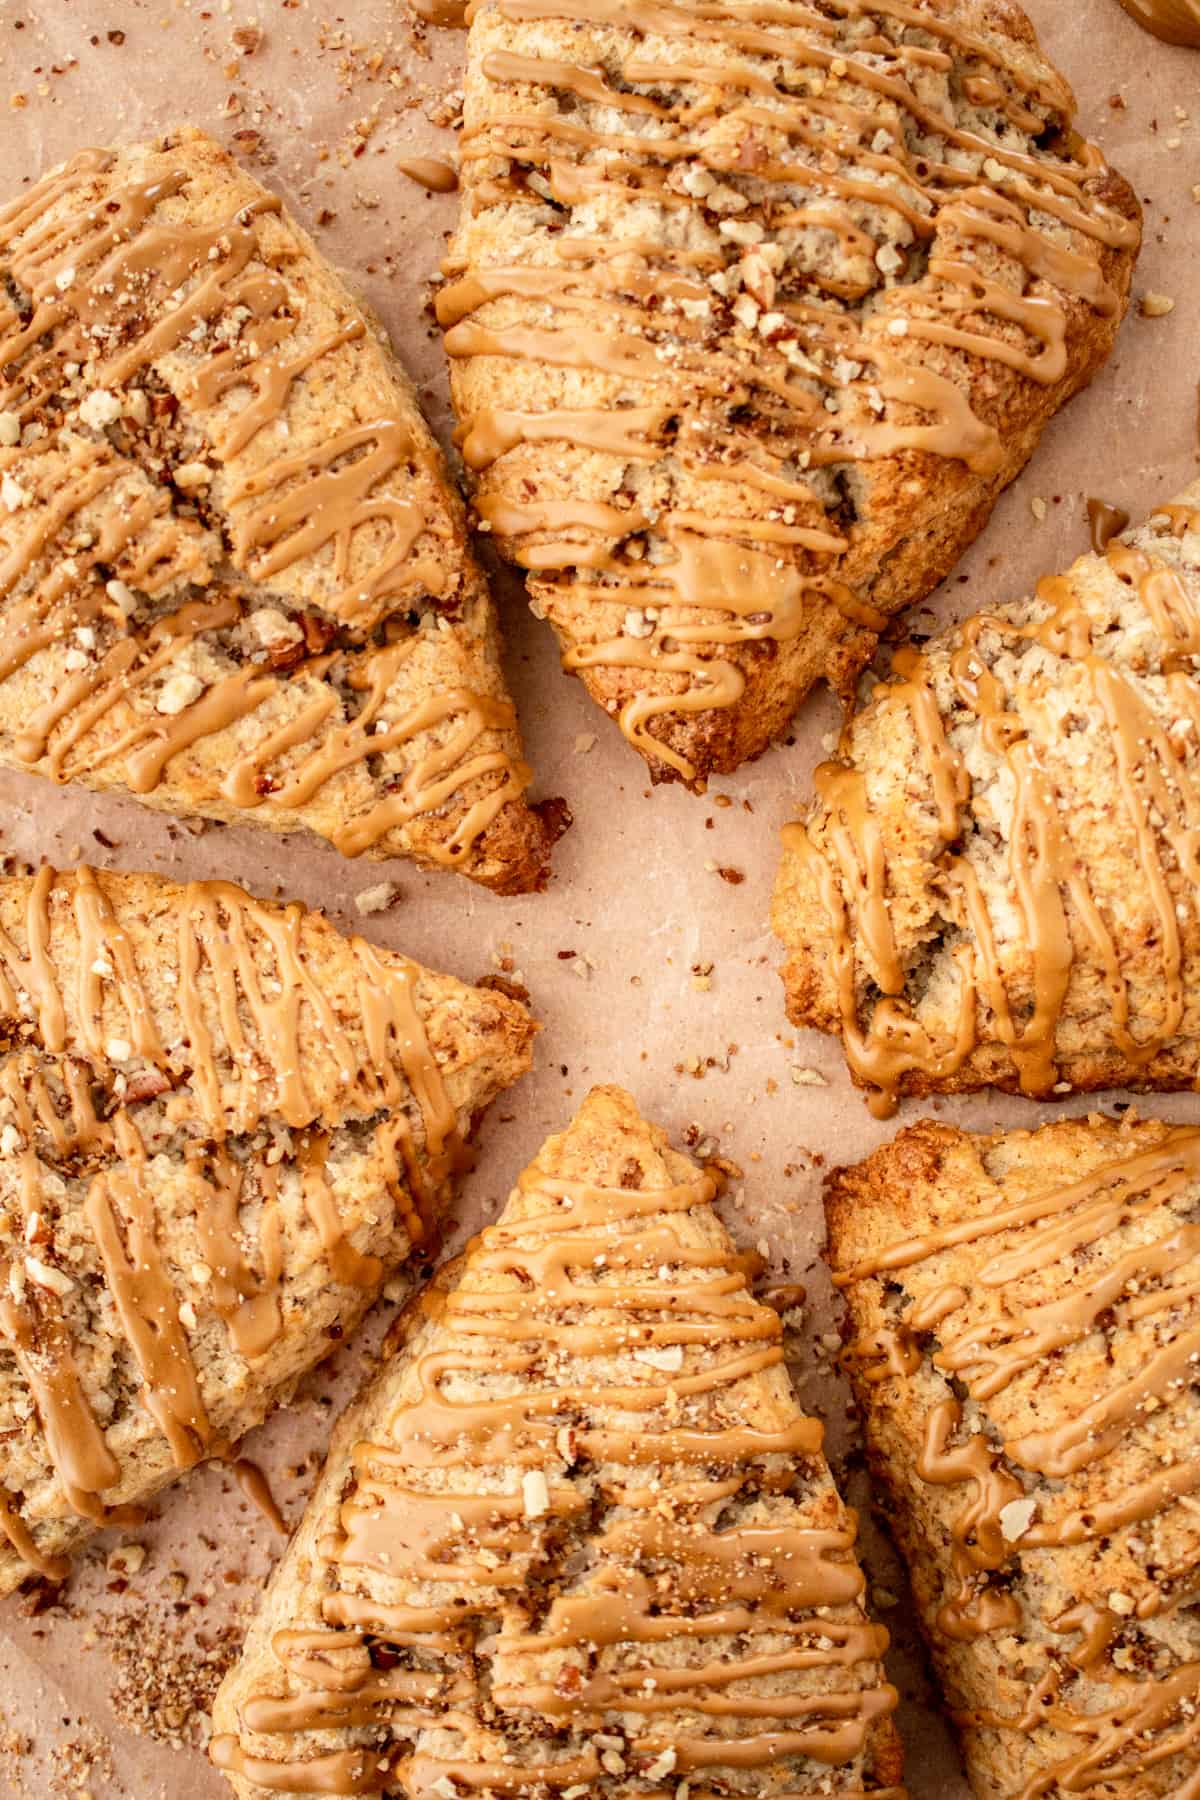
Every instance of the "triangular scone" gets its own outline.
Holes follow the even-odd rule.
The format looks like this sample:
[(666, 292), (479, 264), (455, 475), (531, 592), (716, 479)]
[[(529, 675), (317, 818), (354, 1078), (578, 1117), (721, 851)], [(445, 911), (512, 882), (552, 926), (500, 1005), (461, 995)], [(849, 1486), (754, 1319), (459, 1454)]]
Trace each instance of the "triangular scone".
[(426, 864), (454, 867), (502, 893), (537, 888), (561, 817), (529, 810), (522, 796), (529, 778), (500, 664), (494, 610), (465, 538), (462, 508), (407, 379), (374, 321), (279, 204), (205, 135), (186, 129), (126, 150), (83, 152), (0, 211), (0, 655), (0, 761), (62, 780), (125, 790), (172, 812), (318, 831), (346, 854), (409, 855)]
[(891, 613), (927, 594), (959, 557), (1055, 412), (1104, 362), (1126, 304), (1140, 230), (1134, 193), (1073, 130), (1074, 99), (1013, 0), (713, 7), (695, 0), (478, 0), (472, 9), (462, 155), (463, 211), (439, 301), (464, 452), (484, 530), (527, 573), (534, 607), (554, 625), (565, 659), (661, 778), (702, 783), (765, 749), (820, 677), (847, 692)]
[(906, 1558), (945, 1703), (960, 1733), (973, 1790), (983, 1800), (1189, 1800), (1200, 1790), (1200, 1529), (1200, 1131), (1148, 1121), (1118, 1123), (1095, 1117), (978, 1138), (934, 1121), (919, 1122), (857, 1167), (836, 1171), (828, 1187), (830, 1262), (849, 1306), (848, 1357), (880, 1499)]
[(552, 1800), (659, 1795), (896, 1795), (901, 1751), (889, 1717), (896, 1699), (879, 1666), (887, 1635), (865, 1617), (853, 1517), (841, 1504), (820, 1451), (821, 1426), (799, 1412), (784, 1369), (778, 1317), (750, 1295), (746, 1265), (710, 1206), (717, 1183), (643, 1120), (627, 1093), (602, 1087), (524, 1173), (505, 1210), (419, 1302), (376, 1379), (337, 1427), (324, 1475), (214, 1711), (214, 1756), (242, 1797), (305, 1792)]
[(878, 686), (844, 733), (838, 759), (816, 770), (816, 797), (805, 823), (787, 828), (773, 921), (787, 949), (784, 977), (792, 1022), (841, 1034), (852, 1074), (886, 1110), (897, 1094), (964, 1091), (990, 1085), (1040, 1096), (1116, 1085), (1180, 1090), (1200, 1079), (1200, 482), (1141, 526), (1038, 586), (1035, 598), (980, 613), (922, 646), (897, 652), (893, 679)]
[(261, 903), (228, 883), (177, 883), (80, 869), (0, 883), (0, 1593), (30, 1573), (63, 1574), (63, 1557), (106, 1521), (147, 1500), (179, 1471), (228, 1448), (353, 1327), (415, 1243), (430, 1252), (464, 1139), (478, 1114), (529, 1066), (534, 1025), (522, 1006), (335, 931), (319, 913)]

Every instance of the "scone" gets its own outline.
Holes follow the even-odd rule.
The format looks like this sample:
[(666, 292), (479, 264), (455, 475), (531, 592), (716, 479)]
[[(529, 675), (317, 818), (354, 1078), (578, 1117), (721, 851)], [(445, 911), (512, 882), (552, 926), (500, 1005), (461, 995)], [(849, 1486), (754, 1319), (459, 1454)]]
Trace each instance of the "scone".
[(1200, 720), (1200, 482), (1140, 527), (1038, 586), (1035, 597), (983, 611), (924, 645), (897, 652), (892, 679), (879, 685), (844, 732), (838, 758), (819, 767), (808, 821), (788, 828), (773, 917), (787, 952), (784, 976), (792, 1022), (841, 1034), (852, 1074), (885, 1112), (897, 1095), (963, 1091), (989, 1085), (1042, 1097), (1115, 1085), (1168, 1089), (1194, 1087), (1200, 1074)]
[(899, 1797), (900, 1750), (890, 1717), (896, 1698), (879, 1665), (887, 1634), (865, 1616), (853, 1518), (840, 1503), (821, 1453), (821, 1426), (799, 1412), (783, 1364), (778, 1317), (749, 1293), (748, 1268), (710, 1207), (717, 1182), (669, 1144), (619, 1088), (599, 1088), (523, 1174), (505, 1209), (412, 1309), (374, 1381), (339, 1423), (319, 1486), (214, 1709), (213, 1756), (243, 1800), (269, 1794), (513, 1797), (517, 1800), (674, 1795)]
[(478, 0), (472, 11), (462, 150), (462, 213), (439, 302), (463, 447), (483, 530), (527, 574), (533, 607), (553, 624), (565, 659), (660, 778), (702, 784), (764, 750), (819, 677), (847, 691), (891, 613), (925, 595), (955, 562), (1054, 414), (1103, 364), (1126, 306), (1140, 223), (1133, 191), (1073, 129), (1074, 97), (1014, 0), (910, 0), (906, 5), (700, 4), (698, 0)]
[(427, 865), (454, 867), (500, 892), (527, 892), (545, 880), (548, 849), (564, 820), (560, 802), (537, 813), (523, 799), (529, 777), (502, 671), (493, 606), (465, 537), (463, 510), (407, 380), (377, 324), (273, 198), (202, 133), (186, 129), (124, 150), (84, 151), (0, 211), (0, 763), (67, 781), (125, 790), (174, 813), (315, 830), (349, 856), (406, 854)]
[(534, 1025), (522, 1006), (335, 931), (319, 913), (266, 904), (223, 882), (189, 884), (80, 869), (0, 882), (0, 1593), (34, 1571), (59, 1579), (67, 1555), (104, 1523), (119, 1521), (200, 1458), (222, 1455), (355, 1325), (414, 1245), (430, 1253), (464, 1140), (476, 1116), (529, 1066)]
[(829, 1257), (849, 1310), (847, 1355), (883, 1509), (909, 1564), (916, 1604), (978, 1800), (1192, 1800), (1200, 1782), (1200, 1412), (1195, 1372), (1200, 1340), (1200, 1132), (1150, 1121), (1120, 1124), (1098, 1117), (980, 1138), (928, 1120), (910, 1128), (858, 1167), (836, 1172), (828, 1185)]

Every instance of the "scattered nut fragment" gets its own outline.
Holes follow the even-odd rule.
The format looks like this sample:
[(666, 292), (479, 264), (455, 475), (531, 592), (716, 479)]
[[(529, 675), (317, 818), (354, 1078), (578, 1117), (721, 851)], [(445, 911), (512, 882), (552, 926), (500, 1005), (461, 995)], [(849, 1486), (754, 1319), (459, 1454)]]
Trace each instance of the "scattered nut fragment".
[(116, 1546), (110, 1551), (106, 1560), (106, 1567), (111, 1573), (132, 1576), (136, 1575), (144, 1565), (147, 1553), (144, 1545), (135, 1542)]
[(550, 1511), (550, 1496), (546, 1475), (540, 1470), (526, 1471), (522, 1479), (522, 1494), (525, 1517), (534, 1518), (543, 1516)]
[(1033, 515), (1039, 522), (1044, 521), (1047, 515), (1047, 502), (1039, 496), (1031, 499), (1030, 508)]
[(54, 1268), (35, 1256), (27, 1254), (23, 1259), (26, 1276), (37, 1285), (61, 1298), (73, 1292), (76, 1285), (74, 1281), (62, 1271)]
[(136, 598), (133, 592), (124, 581), (113, 577), (105, 585), (105, 591), (107, 596), (114, 601), (127, 616), (136, 608)]
[(175, 469), (173, 479), (176, 486), (185, 493), (196, 492), (210, 485), (213, 477), (213, 471), (204, 461), (191, 461), (181, 465)]
[(1107, 1597), (1107, 1603), (1110, 1610), (1120, 1616), (1129, 1616), (1135, 1611), (1135, 1604), (1131, 1597), (1118, 1590), (1111, 1590)]
[(1155, 292), (1148, 292), (1142, 296), (1139, 308), (1141, 315), (1148, 318), (1159, 318), (1169, 314), (1175, 309), (1175, 300), (1167, 295)]
[(1006, 1542), (1014, 1542), (1020, 1539), (1029, 1528), (1037, 1508), (1037, 1502), (1030, 1498), (1012, 1500), (1001, 1509), (998, 1516), (1002, 1535)]

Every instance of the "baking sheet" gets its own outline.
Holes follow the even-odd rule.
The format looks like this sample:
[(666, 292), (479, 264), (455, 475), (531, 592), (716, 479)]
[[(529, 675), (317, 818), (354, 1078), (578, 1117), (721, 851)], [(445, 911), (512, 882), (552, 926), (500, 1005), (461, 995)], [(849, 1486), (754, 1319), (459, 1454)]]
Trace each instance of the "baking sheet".
[[(453, 876), (344, 860), (314, 840), (213, 825), (197, 832), (127, 803), (0, 772), (0, 848), (16, 857), (157, 870), (176, 879), (217, 875), (324, 907), (336, 923), (469, 978), (496, 972), (527, 984), (543, 1026), (534, 1073), (493, 1109), (450, 1230), (451, 1247), (498, 1208), (517, 1172), (595, 1081), (621, 1081), (679, 1141), (709, 1138), (745, 1172), (722, 1204), (735, 1236), (768, 1252), (773, 1278), (805, 1282), (811, 1299), (793, 1349), (803, 1403), (827, 1420), (830, 1453), (852, 1499), (861, 1506), (874, 1601), (896, 1638), (888, 1666), (901, 1690), (910, 1790), (917, 1800), (965, 1800), (966, 1789), (911, 1638), (901, 1572), (870, 1521), (846, 1390), (831, 1363), (833, 1311), (819, 1262), (823, 1168), (859, 1156), (888, 1135), (851, 1090), (833, 1043), (787, 1029), (766, 919), (780, 827), (801, 802), (835, 719), (826, 697), (807, 703), (788, 742), (699, 800), (674, 788), (651, 794), (641, 763), (558, 667), (549, 632), (526, 613), (517, 582), (500, 579), (511, 677), (542, 793), (564, 793), (576, 814), (545, 895), (502, 901)], [(189, 119), (216, 134), (285, 197), (333, 260), (352, 271), (390, 329), (440, 433), (448, 435), (443, 358), (426, 302), (455, 199), (429, 195), (396, 172), (401, 154), (452, 155), (463, 43), (459, 34), (416, 27), (398, 0), (211, 0), (0, 0), (0, 137), (5, 195), (83, 144), (129, 140)], [(92, 1800), (220, 1800), (228, 1791), (202, 1755), (206, 1704), (281, 1543), (225, 1469), (207, 1468), (168, 1492), (143, 1530), (99, 1538), (52, 1607), (37, 1593), (0, 1602), (0, 1796), (92, 1795)], [(1175, 300), (1166, 316), (1130, 316), (1109, 369), (1060, 418), (968, 557), (913, 623), (916, 628), (1020, 592), (1086, 547), (1086, 498), (1094, 493), (1138, 514), (1196, 476), (1200, 319), (1200, 54), (1155, 44), (1110, 0), (1028, 0), (1047, 49), (1076, 83), (1084, 128), (1134, 182), (1146, 206), (1147, 240), (1134, 288)], [(246, 1443), (294, 1524), (337, 1408), (361, 1378), (391, 1308), (382, 1306), (361, 1336), (306, 1382), (292, 1404)], [(935, 1104), (932, 1110), (970, 1127), (1035, 1123), (1046, 1109), (999, 1097)], [(387, 879), (397, 886), (390, 910), (363, 918), (354, 895)], [(1142, 1101), (1144, 1111), (1200, 1120), (1200, 1099)]]

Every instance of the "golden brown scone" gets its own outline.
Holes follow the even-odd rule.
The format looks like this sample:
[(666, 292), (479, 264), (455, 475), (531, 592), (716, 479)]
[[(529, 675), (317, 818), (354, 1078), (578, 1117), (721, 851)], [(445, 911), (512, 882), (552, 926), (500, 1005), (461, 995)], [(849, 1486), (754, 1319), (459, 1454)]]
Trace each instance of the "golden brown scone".
[(503, 1212), (413, 1307), (375, 1380), (341, 1421), (308, 1512), (272, 1582), (242, 1658), (217, 1695), (213, 1754), (240, 1796), (374, 1793), (542, 1800), (667, 1795), (899, 1797), (900, 1747), (890, 1717), (896, 1698), (879, 1665), (887, 1634), (866, 1619), (853, 1516), (841, 1504), (820, 1451), (821, 1426), (799, 1412), (783, 1365), (778, 1317), (749, 1293), (747, 1267), (710, 1206), (717, 1182), (669, 1144), (621, 1089), (600, 1087), (522, 1175)]
[(280, 831), (307, 825), (347, 854), (408, 855), (426, 865), (455, 867), (498, 892), (526, 892), (544, 882), (549, 847), (564, 821), (560, 802), (532, 811), (522, 797), (529, 777), (503, 676), (493, 607), (466, 541), (463, 512), (409, 383), (377, 325), (272, 196), (199, 131), (184, 130), (126, 150), (84, 151), (0, 211), (0, 641), (0, 762), (96, 787), (127, 789), (157, 808), (227, 820), (249, 817)]
[(841, 1034), (852, 1075), (885, 1111), (898, 1094), (966, 1091), (990, 1085), (1042, 1096), (1110, 1086), (1187, 1089), (1200, 1078), (1200, 909), (1197, 894), (1200, 811), (1200, 482), (1138, 529), (1039, 584), (1035, 598), (980, 613), (916, 649), (898, 651), (892, 680), (879, 685), (845, 730), (837, 761), (820, 766), (807, 823), (787, 828), (773, 921), (788, 953), (783, 975), (792, 1022)]
[(227, 882), (189, 884), (80, 869), (0, 882), (0, 1592), (34, 1571), (60, 1578), (66, 1553), (203, 1457), (223, 1454), (355, 1325), (414, 1245), (431, 1250), (463, 1142), (476, 1116), (530, 1065), (533, 1022), (522, 1006), (335, 931), (321, 914), (259, 902)]
[(1052, 1123), (1037, 1131), (978, 1136), (925, 1120), (857, 1166), (835, 1172), (828, 1185), (829, 1258), (848, 1305), (849, 1361), (881, 1503), (905, 1557), (945, 1701), (960, 1731), (970, 1780), (979, 1800), (1192, 1800), (1200, 1764), (1200, 1414), (1196, 1377), (1200, 1340), (1200, 1130), (1095, 1118)]
[(469, 45), (462, 161), (463, 210), (439, 301), (464, 452), (484, 530), (528, 575), (534, 609), (552, 622), (565, 658), (661, 778), (702, 784), (764, 750), (819, 677), (847, 692), (891, 613), (925, 595), (952, 566), (1033, 449), (1045, 423), (1103, 364), (1125, 307), (1141, 228), (1134, 193), (1072, 129), (1075, 100), (1013, 0), (885, 0), (873, 5), (737, 1), (719, 10), (690, 0), (476, 0)]

